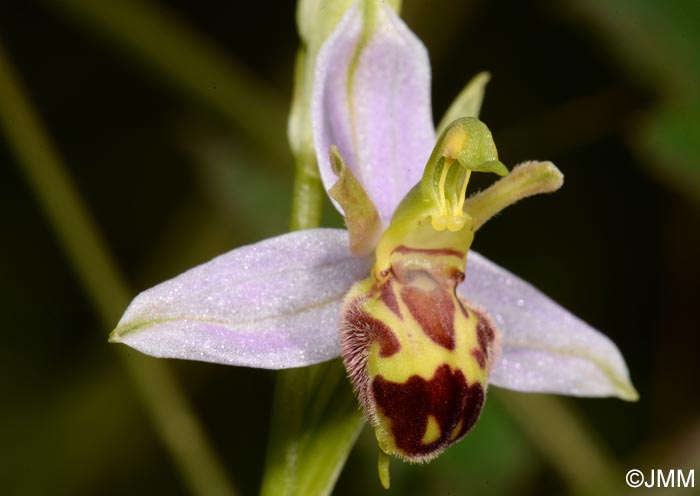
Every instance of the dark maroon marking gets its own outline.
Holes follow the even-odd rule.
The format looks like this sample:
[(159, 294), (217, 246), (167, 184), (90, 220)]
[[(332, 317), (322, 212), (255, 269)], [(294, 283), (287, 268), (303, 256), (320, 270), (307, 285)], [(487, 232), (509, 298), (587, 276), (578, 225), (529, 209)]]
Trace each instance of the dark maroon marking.
[(392, 250), (391, 254), (396, 253), (406, 254), (407, 253), (422, 253), (432, 255), (439, 255), (454, 256), (460, 258), (464, 258), (465, 254), (459, 250), (449, 249), (434, 249), (412, 248), (404, 245), (400, 245), (393, 250)]
[(455, 309), (451, 295), (449, 291), (439, 286), (428, 291), (409, 286), (401, 289), (401, 296), (411, 314), (422, 328), (428, 337), (436, 343), (450, 350), (455, 349), (454, 313)]
[(366, 412), (371, 404), (371, 397), (370, 383), (366, 368), (367, 358), (372, 343), (377, 342), (380, 348), (380, 356), (385, 357), (391, 356), (398, 352), (401, 346), (392, 330), (380, 321), (368, 315), (362, 307), (368, 300), (365, 296), (355, 298), (343, 306), (340, 325), (340, 344), (343, 361), (349, 378)]
[(485, 397), (485, 393), (484, 389), (480, 383), (474, 383), (469, 387), (464, 400), (464, 408), (462, 414), (463, 423), (458, 434), (451, 442), (455, 442), (460, 439), (470, 431), (478, 419), (483, 408)]
[(385, 283), (381, 284), (379, 288), (380, 294), (379, 299), (395, 314), (401, 319), (403, 319), (402, 313), (401, 313), (397, 299), (393, 290), (393, 284), (390, 278)]
[(485, 354), (481, 349), (475, 348), (471, 351), (472, 356), (476, 359), (481, 369), (485, 369), (486, 365), (486, 358)]
[(485, 322), (486, 330), (489, 342), (492, 343), (495, 339), (495, 332), (488, 317), (483, 316), (483, 320), (485, 320)]
[(479, 345), (484, 354), (488, 355), (493, 341), (495, 337), (493, 329), (492, 329), (484, 316), (480, 314), (479, 321), (477, 325), (477, 337)]
[[(479, 382), (469, 386), (462, 371), (452, 371), (448, 365), (441, 365), (430, 380), (426, 380), (416, 375), (412, 376), (404, 383), (387, 382), (380, 374), (372, 381), (372, 392), (376, 403), (382, 414), (389, 419), (391, 432), (397, 447), (408, 457), (423, 457), (435, 455), (467, 433), (477, 420), (484, 403), (484, 391)], [(427, 427), (429, 414), (433, 416), (440, 427), (440, 437), (427, 445), (422, 443)], [(457, 436), (453, 439), (451, 435), (461, 420), (462, 425)]]
[(361, 311), (356, 314), (355, 319), (353, 323), (359, 332), (366, 332), (371, 342), (375, 341), (379, 343), (381, 357), (389, 357), (397, 353), (400, 349), (400, 344), (393, 331), (385, 324), (379, 320), (372, 317)]
[(450, 277), (454, 282), (455, 286), (456, 286), (463, 282), (465, 278), (465, 273), (457, 269), (452, 269), (452, 273), (451, 271)]

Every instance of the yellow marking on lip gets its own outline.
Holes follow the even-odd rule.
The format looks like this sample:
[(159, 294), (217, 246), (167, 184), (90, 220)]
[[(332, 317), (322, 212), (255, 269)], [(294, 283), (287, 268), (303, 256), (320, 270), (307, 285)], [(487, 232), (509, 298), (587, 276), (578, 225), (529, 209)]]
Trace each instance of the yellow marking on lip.
[(410, 311), (400, 297), (398, 301), (403, 317), (403, 321), (383, 305), (372, 305), (371, 301), (365, 302), (374, 308), (365, 308), (370, 314), (382, 320), (394, 333), (400, 345), (399, 352), (389, 357), (380, 357), (379, 343), (371, 343), (367, 364), (367, 372), (370, 378), (381, 374), (386, 380), (397, 383), (404, 383), (412, 376), (416, 375), (426, 380), (430, 380), (440, 365), (447, 364), (454, 370), (461, 370), (470, 384), (477, 382), (486, 383), (488, 367), (483, 370), (471, 353), (471, 349), (478, 346), (476, 327), (479, 317), (470, 309), (466, 308), (469, 318), (465, 317), (459, 308), (455, 308), (454, 314), (455, 322), (455, 346), (453, 350), (449, 350), (433, 341), (423, 330), (415, 319), (411, 316)]
[(427, 445), (432, 443), (439, 439), (441, 435), (441, 429), (439, 424), (436, 418), (432, 415), (428, 415), (427, 419), (427, 423), (426, 430), (423, 437), (421, 441), (422, 444)]
[(462, 428), (463, 424), (463, 420), (461, 417), (459, 421), (453, 430), (450, 437), (450, 440), (455, 440), (458, 436)]

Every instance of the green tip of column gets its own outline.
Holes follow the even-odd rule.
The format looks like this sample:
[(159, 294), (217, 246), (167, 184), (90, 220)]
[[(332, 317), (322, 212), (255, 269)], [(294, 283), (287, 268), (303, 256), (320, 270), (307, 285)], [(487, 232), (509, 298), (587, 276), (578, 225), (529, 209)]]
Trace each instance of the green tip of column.
[(504, 176), (508, 174), (508, 170), (506, 166), (501, 162), (497, 160), (493, 160), (489, 161), (483, 162), (477, 165), (464, 165), (469, 170), (480, 172), (487, 172), (494, 173), (500, 176)]

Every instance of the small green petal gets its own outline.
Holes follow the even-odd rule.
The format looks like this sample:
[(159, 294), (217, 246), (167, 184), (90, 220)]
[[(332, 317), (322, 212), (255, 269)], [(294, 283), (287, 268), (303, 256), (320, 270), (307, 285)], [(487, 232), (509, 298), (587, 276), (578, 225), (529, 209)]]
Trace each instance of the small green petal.
[(491, 76), (488, 72), (481, 72), (472, 78), (449, 107), (437, 128), (437, 134), (440, 135), (447, 127), (452, 122), (461, 117), (478, 117), (480, 112), (486, 85), (489, 81)]
[(383, 230), (383, 226), (376, 207), (349, 167), (345, 163), (337, 147), (332, 146), (330, 152), (331, 167), (338, 178), (337, 182), (328, 191), (329, 196), (338, 202), (344, 213), (346, 225), (350, 234), (350, 249), (352, 253), (358, 256), (366, 255), (372, 252)]
[(529, 161), (518, 165), (505, 177), (484, 190), (467, 199), (464, 204), (464, 212), (473, 218), (474, 228), (478, 229), (493, 216), (508, 206), (513, 204), (522, 199), (536, 194), (553, 192), (559, 189), (563, 184), (563, 176), (556, 166), (550, 162)]

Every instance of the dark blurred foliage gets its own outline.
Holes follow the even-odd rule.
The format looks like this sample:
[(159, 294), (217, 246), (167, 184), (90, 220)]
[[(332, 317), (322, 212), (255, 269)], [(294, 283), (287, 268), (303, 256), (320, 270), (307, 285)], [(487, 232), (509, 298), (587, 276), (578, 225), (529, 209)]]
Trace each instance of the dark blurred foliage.
[[(568, 400), (618, 463), (620, 482), (628, 468), (699, 468), (697, 445), (688, 452), (686, 441), (700, 429), (697, 302), (700, 296), (700, 216), (696, 178), (666, 172), (650, 149), (638, 146), (649, 122), (671, 89), (639, 74), (640, 60), (633, 58), (635, 38), (615, 29), (615, 8), (606, 13), (580, 7), (586, 2), (509, 1), (425, 2), (405, 0), (404, 17), (430, 50), (433, 67), (434, 112), (438, 119), (465, 82), (480, 69), (492, 72), (481, 117), (493, 131), (503, 161), (510, 166), (524, 159), (550, 159), (562, 169), (567, 181), (560, 193), (527, 200), (497, 217), (478, 233), (475, 248), (532, 283), (612, 338), (626, 358), (642, 400), (633, 404), (611, 399)], [(293, 168), (291, 156), (263, 150), (239, 125), (230, 125), (225, 115), (167, 81), (168, 76), (57, 2), (6, 0), (0, 3), (0, 37), (134, 293), (228, 249), (287, 230)], [(186, 494), (183, 484), (122, 372), (99, 322), (4, 141), (0, 138), (0, 289), (3, 321), (0, 354), (0, 492), (8, 494)], [(394, 494), (562, 494), (567, 485), (496, 400), (490, 403), (474, 433), (427, 468), (394, 463)], [(262, 472), (273, 377), (272, 372), (182, 362), (173, 364), (206, 429), (242, 494), (255, 494)], [(293, 2), (176, 1), (166, 7), (287, 105), (291, 93), (293, 61), (297, 45)], [(384, 494), (376, 479), (376, 445), (366, 429), (340, 478), (337, 494)], [(268, 130), (285, 147), (287, 130), (277, 124)], [(327, 206), (326, 224), (341, 225), (341, 218)], [(700, 19), (685, 19), (678, 29), (700, 28)], [(653, 59), (667, 54), (648, 52), (650, 71), (660, 70)]]

